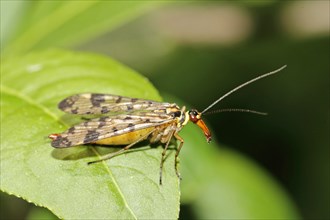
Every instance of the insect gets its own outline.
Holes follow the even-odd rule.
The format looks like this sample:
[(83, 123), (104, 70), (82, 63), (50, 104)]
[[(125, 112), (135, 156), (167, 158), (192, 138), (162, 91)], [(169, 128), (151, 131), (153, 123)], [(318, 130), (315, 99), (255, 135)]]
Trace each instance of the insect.
[[(179, 131), (190, 121), (200, 127), (206, 138), (207, 142), (211, 142), (211, 134), (208, 128), (202, 119), (202, 115), (207, 113), (215, 105), (229, 95), (247, 85), (256, 81), (274, 74), (285, 68), (286, 65), (276, 70), (259, 76), (240, 85), (226, 93), (200, 112), (195, 109), (186, 111), (185, 105), (181, 108), (176, 104), (143, 99), (126, 97), (115, 95), (91, 93), (79, 94), (71, 96), (61, 101), (58, 105), (59, 109), (67, 113), (81, 115), (93, 115), (98, 117), (96, 118), (87, 120), (70, 128), (62, 133), (58, 134), (50, 134), (49, 137), (52, 140), (51, 145), (56, 148), (64, 148), (86, 144), (113, 145), (127, 145), (123, 148), (115, 152), (101, 156), (99, 160), (89, 162), (89, 164), (106, 160), (123, 153), (136, 144), (147, 139), (152, 143), (160, 142), (165, 144), (161, 157), (159, 183), (162, 184), (162, 171), (165, 157), (170, 141), (174, 138), (180, 142), (175, 155), (175, 170), (176, 174), (180, 179), (180, 175), (177, 168), (177, 158), (184, 143), (184, 139), (178, 135)], [(265, 114), (257, 111), (243, 109), (221, 109), (212, 112), (231, 111), (252, 112), (250, 113)]]

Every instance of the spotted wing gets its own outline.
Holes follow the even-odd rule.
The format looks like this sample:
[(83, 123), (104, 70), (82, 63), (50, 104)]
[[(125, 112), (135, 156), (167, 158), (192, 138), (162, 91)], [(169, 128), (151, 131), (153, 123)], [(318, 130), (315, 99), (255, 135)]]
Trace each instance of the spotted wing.
[(84, 94), (79, 94), (71, 96), (61, 101), (58, 105), (59, 109), (67, 113), (83, 115), (95, 114), (97, 115), (111, 113), (117, 113), (137, 111), (151, 111), (156, 110), (159, 108), (165, 108), (171, 105), (171, 104), (142, 99), (126, 97), (122, 96), (108, 94), (86, 93)]
[(173, 121), (174, 119), (173, 117), (167, 114), (160, 114), (140, 112), (141, 113), (127, 114), (123, 115), (109, 116), (98, 118), (92, 119), (79, 124), (72, 127), (66, 131), (60, 134), (56, 134), (56, 138), (53, 138), (51, 145), (56, 148), (63, 148), (78, 145), (84, 144), (93, 143), (99, 140), (116, 136), (130, 132), (135, 131), (142, 129), (153, 127)]

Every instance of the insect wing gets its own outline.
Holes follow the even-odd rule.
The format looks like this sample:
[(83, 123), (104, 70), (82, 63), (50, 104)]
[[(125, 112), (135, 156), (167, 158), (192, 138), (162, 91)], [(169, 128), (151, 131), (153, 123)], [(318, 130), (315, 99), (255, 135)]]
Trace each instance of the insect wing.
[(170, 115), (164, 114), (160, 114), (140, 112), (140, 113), (112, 116), (107, 116), (99, 118), (92, 119), (79, 124), (72, 127), (66, 131), (60, 134), (56, 135), (51, 144), (54, 148), (63, 148), (78, 145), (92, 143), (104, 139), (124, 134), (129, 132), (136, 131), (142, 129), (153, 127), (163, 124), (168, 123), (174, 120)]
[(171, 104), (142, 99), (125, 97), (116, 95), (106, 94), (88, 93), (83, 94), (79, 94), (71, 96), (61, 101), (58, 105), (59, 109), (67, 113), (83, 115), (94, 114), (98, 115), (102, 114), (111, 113), (117, 114), (125, 112), (140, 111), (146, 110), (151, 111), (160, 108), (165, 108), (171, 105)]

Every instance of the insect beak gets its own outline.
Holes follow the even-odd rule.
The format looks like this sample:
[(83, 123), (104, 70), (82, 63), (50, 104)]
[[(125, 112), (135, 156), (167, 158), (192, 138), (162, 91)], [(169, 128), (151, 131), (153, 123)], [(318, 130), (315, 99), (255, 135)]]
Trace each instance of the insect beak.
[(208, 128), (202, 119), (198, 119), (200, 120), (197, 120), (196, 124), (202, 129), (204, 134), (206, 138), (208, 143), (210, 143), (211, 139), (211, 134)]

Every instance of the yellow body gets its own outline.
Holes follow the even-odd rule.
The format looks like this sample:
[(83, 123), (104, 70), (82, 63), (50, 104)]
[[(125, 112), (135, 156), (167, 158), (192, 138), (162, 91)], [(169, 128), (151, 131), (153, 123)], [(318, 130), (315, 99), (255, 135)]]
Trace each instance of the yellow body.
[(153, 127), (149, 128), (148, 128), (130, 132), (120, 135), (104, 139), (99, 140), (92, 143), (103, 145), (125, 145), (130, 144), (135, 142), (144, 136), (152, 130), (155, 128)]

